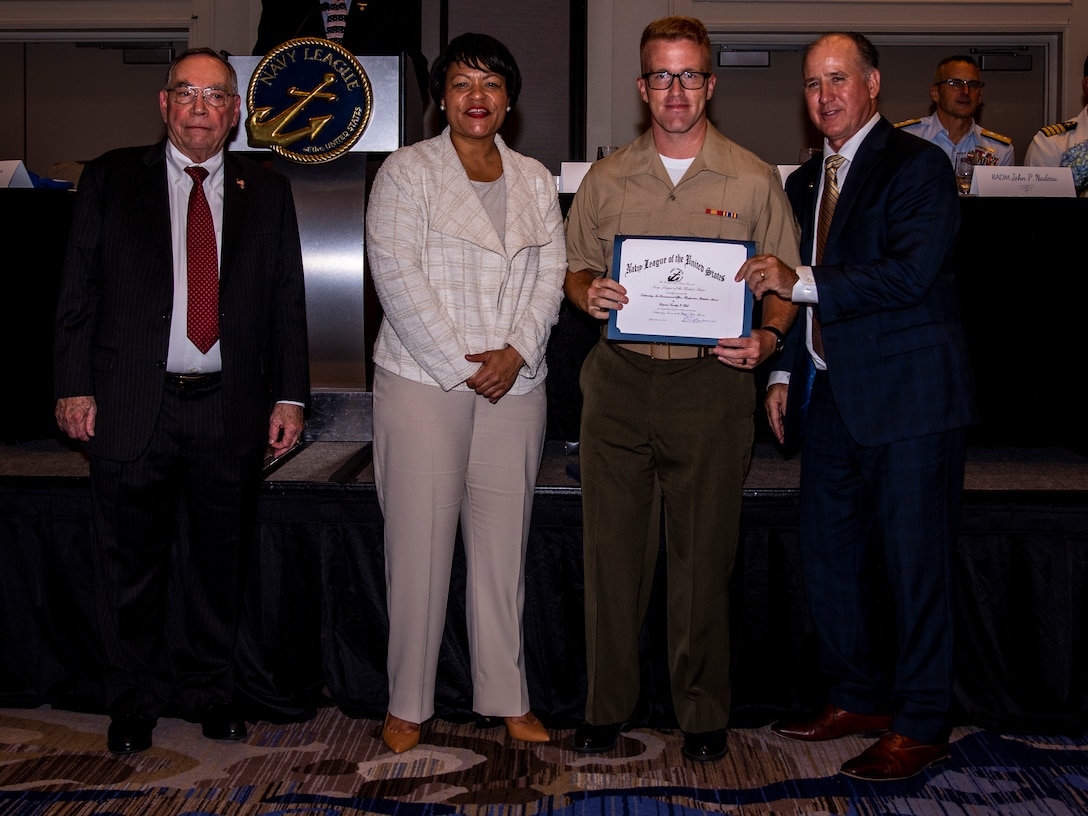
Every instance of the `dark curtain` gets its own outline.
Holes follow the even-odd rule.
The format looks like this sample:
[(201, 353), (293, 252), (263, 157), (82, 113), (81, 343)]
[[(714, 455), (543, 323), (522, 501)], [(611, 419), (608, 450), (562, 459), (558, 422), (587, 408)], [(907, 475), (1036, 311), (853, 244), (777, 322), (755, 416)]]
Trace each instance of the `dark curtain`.
[[(262, 493), (257, 546), (251, 565), (238, 652), (237, 693), (252, 717), (277, 721), (303, 720), (330, 700), (353, 716), (380, 717), (386, 706), (385, 651), (387, 632), (381, 516), (371, 487), (272, 484)], [(1081, 494), (984, 494), (966, 495), (963, 528), (955, 556), (958, 609), (956, 697), (960, 721), (1006, 731), (1076, 734), (1088, 729), (1088, 511)], [(8, 479), (0, 485), (0, 706), (52, 706), (99, 711), (102, 695), (90, 552), (89, 496), (86, 480), (51, 480), (48, 487)], [(762, 724), (786, 710), (818, 706), (825, 690), (800, 578), (796, 495), (770, 493), (745, 498), (741, 544), (732, 586), (734, 725)], [(528, 553), (525, 635), (530, 695), (534, 709), (553, 727), (571, 726), (581, 718), (585, 691), (580, 514), (578, 495), (543, 493), (537, 497)], [(453, 719), (471, 719), (471, 688), (464, 614), (464, 563), (457, 557), (436, 694), (437, 715)], [(659, 574), (643, 635), (642, 699), (635, 717), (640, 724), (674, 726), (664, 654), (663, 574)]]

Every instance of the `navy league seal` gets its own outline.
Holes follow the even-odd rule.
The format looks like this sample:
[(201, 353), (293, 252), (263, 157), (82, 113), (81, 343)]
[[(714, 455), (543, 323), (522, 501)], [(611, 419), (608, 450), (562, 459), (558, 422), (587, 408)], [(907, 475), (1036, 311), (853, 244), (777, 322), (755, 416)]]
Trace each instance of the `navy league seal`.
[(250, 147), (267, 147), (286, 159), (299, 163), (320, 163), (336, 159), (356, 143), (369, 123), (372, 107), (372, 89), (367, 75), (355, 57), (340, 44), (320, 38), (298, 38), (283, 43), (267, 54), (258, 65), (249, 83), (247, 104), (251, 113), (245, 123)]

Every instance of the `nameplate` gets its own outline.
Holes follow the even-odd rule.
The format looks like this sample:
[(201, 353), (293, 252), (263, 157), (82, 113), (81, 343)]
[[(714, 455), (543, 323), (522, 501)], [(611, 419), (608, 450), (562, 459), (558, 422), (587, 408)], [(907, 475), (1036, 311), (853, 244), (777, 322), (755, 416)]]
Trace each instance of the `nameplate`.
[(1070, 167), (1035, 167), (1003, 166), (996, 167), (976, 166), (973, 174), (972, 193), (982, 197), (1077, 197)]
[(5, 161), (0, 161), (0, 188), (33, 188), (33, 183), (22, 161), (16, 160), (7, 160)]
[(561, 173), (559, 179), (559, 193), (576, 193), (581, 183), (592, 164), (591, 162), (561, 162)]

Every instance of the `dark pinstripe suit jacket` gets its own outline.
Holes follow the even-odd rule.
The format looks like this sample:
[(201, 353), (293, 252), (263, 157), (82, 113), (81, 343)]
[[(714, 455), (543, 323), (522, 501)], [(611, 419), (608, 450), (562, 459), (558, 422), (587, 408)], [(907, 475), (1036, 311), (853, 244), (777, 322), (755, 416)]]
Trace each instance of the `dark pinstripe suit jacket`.
[[(145, 449), (156, 421), (164, 388), (172, 306), (172, 253), (164, 141), (156, 146), (114, 150), (88, 164), (80, 181), (60, 294), (55, 345), (55, 388), (57, 397), (94, 395), (97, 405), (96, 436), (85, 446), (93, 455), (130, 462)], [(303, 273), (295, 212), (289, 184), (284, 178), (248, 160), (228, 154), (225, 158), (223, 239), (220, 281), (220, 337), (222, 354), (224, 422), (234, 455), (259, 455), (266, 447), (270, 404), (278, 399), (308, 403), (309, 383)]]
[[(850, 434), (861, 445), (872, 446), (967, 426), (977, 420), (966, 343), (960, 320), (951, 251), (959, 226), (959, 201), (947, 157), (933, 145), (894, 128), (882, 117), (857, 151), (840, 195), (824, 251), (823, 263), (813, 268), (820, 300), (815, 309), (820, 320), (832, 392)], [(786, 189), (802, 228), (802, 258), (810, 263), (822, 160), (817, 156), (789, 177)], [(808, 356), (802, 319), (790, 333), (780, 367), (791, 371), (787, 424), (787, 447), (797, 442), (798, 412), (807, 375)]]

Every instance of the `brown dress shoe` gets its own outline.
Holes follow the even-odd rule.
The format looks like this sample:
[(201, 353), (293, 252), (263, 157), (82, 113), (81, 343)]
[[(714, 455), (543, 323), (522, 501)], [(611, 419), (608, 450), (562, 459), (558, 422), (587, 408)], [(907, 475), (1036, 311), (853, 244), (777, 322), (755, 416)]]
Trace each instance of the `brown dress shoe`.
[(928, 768), (945, 762), (949, 757), (949, 747), (947, 743), (933, 744), (924, 743), (896, 733), (888, 733), (859, 755), (843, 764), (839, 771), (845, 775), (864, 780), (875, 781), (891, 781), (908, 779)]
[(818, 713), (810, 718), (798, 720), (781, 720), (771, 725), (771, 731), (779, 736), (802, 741), (821, 741), (834, 739), (853, 734), (877, 733), (885, 731), (890, 727), (892, 716), (885, 714), (870, 715), (856, 714), (828, 704)]
[(550, 735), (536, 716), (530, 711), (520, 717), (506, 717), (504, 720), (508, 734), (513, 739), (527, 742), (540, 743), (550, 742)]
[(390, 722), (393, 715), (387, 713), (382, 732), (382, 740), (392, 752), (398, 754), (408, 751), (418, 745), (420, 737), (420, 728), (417, 723), (414, 731), (394, 731), (390, 729)]

